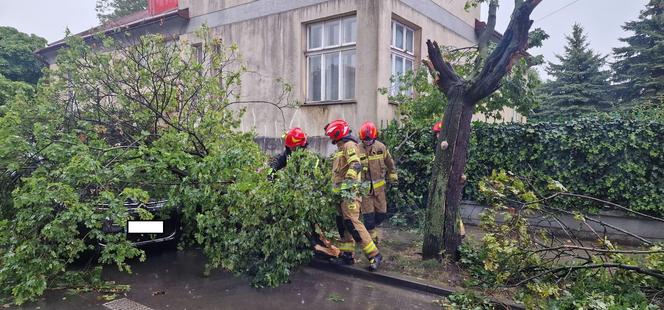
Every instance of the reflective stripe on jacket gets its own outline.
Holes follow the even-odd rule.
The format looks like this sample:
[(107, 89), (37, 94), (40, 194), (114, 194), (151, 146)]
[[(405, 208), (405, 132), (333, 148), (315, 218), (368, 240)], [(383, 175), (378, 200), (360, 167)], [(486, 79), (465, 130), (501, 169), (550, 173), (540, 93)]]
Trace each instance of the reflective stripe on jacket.
[(333, 183), (336, 187), (344, 181), (361, 181), (361, 173), (362, 167), (359, 156), (360, 153), (358, 144), (351, 140), (337, 142), (338, 149), (333, 156)]
[(383, 186), (386, 178), (391, 181), (397, 181), (398, 177), (392, 157), (389, 151), (385, 145), (379, 141), (376, 140), (372, 145), (368, 146), (362, 144), (360, 148), (361, 152), (360, 156), (363, 166), (362, 180), (372, 181), (374, 189)]

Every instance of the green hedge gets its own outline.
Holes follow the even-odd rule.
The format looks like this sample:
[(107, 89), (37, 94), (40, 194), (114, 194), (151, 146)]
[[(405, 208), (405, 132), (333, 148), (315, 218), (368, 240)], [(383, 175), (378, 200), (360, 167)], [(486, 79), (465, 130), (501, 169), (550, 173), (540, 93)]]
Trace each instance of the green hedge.
[[(465, 191), (465, 199), (478, 199), (477, 183), (481, 178), (490, 174), (492, 170), (504, 169), (530, 178), (536, 185), (544, 185), (547, 178), (552, 178), (564, 184), (570, 192), (580, 193), (621, 204), (636, 210), (658, 215), (664, 215), (664, 123), (618, 119), (600, 119), (594, 118), (562, 123), (544, 123), (522, 124), (514, 123), (498, 124), (474, 123), (467, 171), (468, 181)], [(421, 206), (425, 203), (429, 173), (428, 168), (433, 157), (431, 136), (429, 128), (411, 128), (392, 125), (383, 131), (383, 137), (390, 146), (399, 145), (408, 134), (416, 131), (420, 132), (413, 141), (403, 143), (402, 147), (394, 150), (395, 156), (400, 156), (400, 172), (405, 176), (401, 186), (402, 191), (391, 193), (390, 198), (397, 204)], [(593, 206), (576, 201), (557, 201), (562, 208), (584, 208)]]

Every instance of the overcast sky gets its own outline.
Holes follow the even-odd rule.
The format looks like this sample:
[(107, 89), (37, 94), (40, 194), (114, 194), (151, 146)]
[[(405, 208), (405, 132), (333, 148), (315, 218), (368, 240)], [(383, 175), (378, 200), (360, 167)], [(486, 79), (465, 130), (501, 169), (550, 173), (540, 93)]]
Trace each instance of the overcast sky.
[(10, 26), (27, 33), (33, 33), (47, 39), (49, 43), (63, 38), (67, 27), (74, 33), (78, 33), (98, 25), (95, 9), (95, 0), (0, 0), (0, 26)]
[[(620, 28), (625, 22), (636, 19), (639, 13), (645, 6), (648, 0), (544, 0), (533, 13), (534, 27), (539, 27), (545, 30), (551, 37), (545, 42), (543, 47), (532, 51), (533, 54), (543, 54), (548, 61), (557, 61), (553, 54), (563, 54), (565, 42), (564, 35), (570, 33), (573, 24), (577, 22), (585, 28), (592, 48), (603, 54), (610, 54), (611, 48), (621, 45), (617, 38), (628, 35)], [(33, 33), (46, 38), (50, 43), (63, 37), (67, 26), (74, 34), (83, 31), (96, 25), (95, 0), (0, 0), (0, 25), (14, 27), (23, 32)], [(509, 22), (509, 17), (513, 7), (513, 0), (502, 0), (498, 15), (497, 30), (502, 32)], [(486, 8), (481, 19), (485, 20)], [(540, 73), (544, 75), (543, 69), (539, 69)]]
[[(571, 33), (572, 25), (577, 22), (584, 28), (592, 49), (604, 55), (610, 55), (612, 48), (624, 45), (618, 39), (632, 34), (624, 31), (621, 27), (625, 22), (637, 19), (640, 11), (645, 8), (649, 0), (544, 0), (535, 10), (530, 18), (534, 21), (533, 28), (540, 27), (551, 37), (544, 42), (542, 48), (530, 50), (532, 54), (543, 54), (546, 61), (558, 62), (555, 54), (563, 55), (566, 42), (565, 35)], [(508, 0), (502, 0), (497, 16), (497, 30), (503, 32), (509, 22), (509, 18), (514, 6), (514, 1)], [(542, 68), (537, 68), (541, 76), (547, 78), (546, 74)], [(482, 20), (486, 20), (487, 8), (482, 10)]]

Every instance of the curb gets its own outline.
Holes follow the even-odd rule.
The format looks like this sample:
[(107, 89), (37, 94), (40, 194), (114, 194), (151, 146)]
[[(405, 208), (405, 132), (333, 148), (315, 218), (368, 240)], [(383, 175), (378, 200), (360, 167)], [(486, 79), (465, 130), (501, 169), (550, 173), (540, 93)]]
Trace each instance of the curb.
[[(358, 267), (343, 265), (336, 265), (320, 259), (313, 259), (309, 264), (309, 266), (317, 269), (330, 271), (346, 275), (350, 275), (359, 278), (370, 281), (384, 284), (400, 288), (405, 288), (442, 296), (448, 296), (459, 291), (449, 288), (445, 288), (427, 283), (411, 277), (400, 275), (396, 275), (377, 272), (371, 272)], [(525, 310), (524, 306), (515, 304), (502, 302), (492, 298), (488, 298), (492, 303), (503, 306), (506, 309), (512, 309)]]

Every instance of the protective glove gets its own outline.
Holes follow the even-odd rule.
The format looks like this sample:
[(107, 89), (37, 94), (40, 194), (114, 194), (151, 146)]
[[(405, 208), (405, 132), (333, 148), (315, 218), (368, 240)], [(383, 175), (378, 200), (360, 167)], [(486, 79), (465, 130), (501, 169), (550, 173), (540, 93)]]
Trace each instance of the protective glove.
[(398, 185), (399, 181), (398, 179), (398, 175), (396, 173), (392, 173), (388, 175), (388, 182), (393, 186), (394, 186)]

